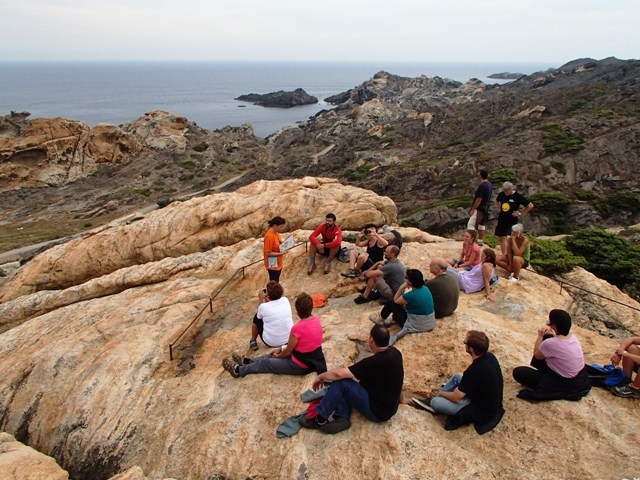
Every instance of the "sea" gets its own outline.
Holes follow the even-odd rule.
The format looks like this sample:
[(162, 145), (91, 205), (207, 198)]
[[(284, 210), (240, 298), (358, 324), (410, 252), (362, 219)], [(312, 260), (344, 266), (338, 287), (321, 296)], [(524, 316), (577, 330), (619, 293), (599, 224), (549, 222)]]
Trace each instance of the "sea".
[[(118, 125), (138, 118), (151, 110), (164, 110), (186, 118), (203, 128), (210, 130), (251, 123), (257, 136), (266, 137), (285, 126), (293, 125), (333, 106), (324, 102), (325, 98), (351, 89), (370, 79), (381, 70), (397, 75), (410, 77), (425, 76), (447, 78), (462, 82), (474, 77), (488, 84), (505, 82), (488, 78), (492, 73), (509, 72), (529, 74), (561, 66), (538, 63), (355, 62), (80, 62), (8, 62), (0, 62), (0, 116), (12, 112), (30, 112), (30, 118), (59, 117), (87, 122), (91, 126), (101, 123)], [(240, 95), (252, 93), (268, 93), (281, 90), (290, 91), (302, 87), (308, 94), (318, 97), (320, 103), (286, 109), (262, 107), (235, 100)]]

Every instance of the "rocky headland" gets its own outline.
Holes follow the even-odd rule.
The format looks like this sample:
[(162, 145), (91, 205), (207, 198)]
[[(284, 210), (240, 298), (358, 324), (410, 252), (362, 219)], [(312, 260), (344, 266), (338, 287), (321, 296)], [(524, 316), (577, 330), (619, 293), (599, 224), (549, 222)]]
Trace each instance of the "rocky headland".
[(258, 94), (254, 93), (242, 95), (236, 98), (236, 100), (248, 102), (264, 107), (287, 108), (304, 105), (314, 104), (318, 103), (317, 97), (307, 94), (307, 92), (300, 88), (293, 91), (280, 91), (263, 94)]

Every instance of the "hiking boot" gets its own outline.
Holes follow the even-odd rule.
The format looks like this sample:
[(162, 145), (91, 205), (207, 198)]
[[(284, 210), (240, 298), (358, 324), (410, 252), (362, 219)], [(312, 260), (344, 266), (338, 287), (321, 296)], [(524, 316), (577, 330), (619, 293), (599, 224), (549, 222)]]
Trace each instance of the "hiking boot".
[(307, 273), (308, 275), (312, 275), (316, 268), (315, 262), (314, 264), (309, 264), (308, 266)]
[(434, 408), (430, 406), (431, 399), (434, 397), (427, 397), (423, 399), (412, 397), (412, 401), (416, 407), (424, 410), (434, 415), (437, 413)]
[(350, 268), (345, 272), (341, 272), (340, 275), (348, 278), (352, 278), (351, 275), (354, 271), (354, 270)]
[(325, 275), (330, 273), (331, 271), (331, 264), (330, 262), (326, 262), (324, 266), (324, 268), (323, 272)]
[(248, 358), (248, 357), (240, 355), (234, 352), (233, 354), (232, 352), (232, 359), (236, 364), (243, 365), (248, 365), (252, 363), (252, 359)]
[(318, 429), (319, 425), (317, 421), (317, 417), (310, 418), (305, 415), (297, 420), (302, 428), (313, 429)]
[(233, 362), (227, 358), (226, 358), (222, 360), (222, 365), (225, 370), (229, 372), (232, 377), (237, 378), (240, 376), (239, 371), (239, 365)]
[(623, 385), (611, 388), (611, 392), (615, 395), (620, 397), (627, 398), (640, 399), (640, 389), (634, 389), (631, 385)]
[(257, 340), (255, 339), (251, 339), (249, 343), (250, 344), (250, 348), (254, 351), (257, 351), (259, 348), (257, 344)]
[(357, 304), (362, 304), (370, 302), (371, 300), (370, 298), (364, 297), (361, 295), (360, 295), (354, 299), (354, 302)]
[(514, 276), (513, 272), (511, 272), (508, 278), (509, 279), (513, 278)]
[(359, 293), (362, 294), (366, 291), (366, 287), (366, 286), (359, 289), (358, 290)]
[(370, 320), (375, 324), (382, 325), (384, 321), (383, 320), (380, 315), (376, 313), (372, 313), (369, 317)]
[(319, 424), (318, 427), (323, 433), (330, 434), (335, 434), (348, 429), (352, 426), (349, 418), (345, 417), (335, 417), (333, 421), (328, 421), (323, 424)]

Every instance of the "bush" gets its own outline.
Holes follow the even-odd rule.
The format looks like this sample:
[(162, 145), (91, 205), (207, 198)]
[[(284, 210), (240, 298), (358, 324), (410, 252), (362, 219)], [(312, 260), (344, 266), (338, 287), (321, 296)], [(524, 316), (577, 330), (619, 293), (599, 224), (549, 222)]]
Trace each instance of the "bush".
[(195, 168), (196, 166), (196, 165), (193, 161), (189, 160), (188, 160), (181, 163), (180, 162), (180, 167), (190, 170)]
[(500, 168), (502, 169), (497, 169), (491, 172), (489, 178), (495, 188), (499, 188), (504, 182), (508, 181), (513, 183), (517, 183), (518, 178), (516, 169), (512, 168)]
[(201, 153), (205, 151), (209, 148), (209, 146), (206, 142), (202, 142), (202, 143), (195, 145), (193, 148), (194, 151)]
[(584, 148), (584, 140), (570, 131), (569, 129), (563, 129), (561, 125), (555, 122), (546, 122), (539, 127), (544, 133), (545, 140), (543, 145), (547, 156), (556, 154), (571, 153), (576, 153), (580, 151)]
[(568, 215), (568, 209), (571, 203), (570, 198), (564, 194), (556, 192), (540, 192), (527, 197), (535, 206), (531, 214), (547, 214), (549, 222), (549, 233), (554, 234), (567, 233), (568, 225), (567, 219)]
[(567, 272), (578, 266), (585, 266), (586, 262), (585, 258), (574, 254), (568, 250), (563, 242), (534, 238), (536, 239), (530, 239), (531, 259), (530, 263), (537, 272), (547, 275), (553, 275)]
[(596, 208), (604, 215), (609, 216), (617, 214), (621, 211), (637, 212), (640, 208), (640, 194), (635, 194), (622, 192), (618, 192), (598, 200), (595, 203)]
[(561, 162), (557, 161), (551, 161), (551, 166), (556, 170), (563, 175), (567, 173), (567, 169), (565, 164)]
[(576, 190), (575, 195), (578, 200), (585, 201), (590, 201), (594, 200), (598, 197), (597, 196), (594, 192), (586, 190), (581, 189), (577, 189), (579, 190)]
[(444, 207), (457, 208), (457, 207), (468, 208), (471, 206), (472, 200), (468, 194), (464, 196), (453, 197), (449, 198), (440, 200), (429, 206), (429, 208), (441, 207), (444, 206)]

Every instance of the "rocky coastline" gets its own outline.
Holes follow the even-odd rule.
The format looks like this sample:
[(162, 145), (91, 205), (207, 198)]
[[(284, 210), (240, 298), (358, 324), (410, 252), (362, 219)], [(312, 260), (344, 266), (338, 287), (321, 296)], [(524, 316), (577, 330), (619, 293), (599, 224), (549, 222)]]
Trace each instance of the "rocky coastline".
[(263, 94), (252, 93), (239, 96), (235, 100), (243, 101), (253, 103), (260, 106), (275, 108), (292, 108), (298, 106), (318, 103), (317, 97), (309, 95), (301, 87), (293, 91), (280, 91)]

